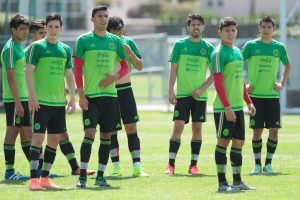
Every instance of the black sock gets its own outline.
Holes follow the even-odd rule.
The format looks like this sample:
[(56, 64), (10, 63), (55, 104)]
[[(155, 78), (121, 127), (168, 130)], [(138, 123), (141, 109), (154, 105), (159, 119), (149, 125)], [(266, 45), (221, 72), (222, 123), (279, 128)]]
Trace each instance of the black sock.
[(139, 163), (141, 162), (140, 157), (140, 141), (138, 137), (137, 132), (132, 132), (134, 133), (129, 133), (127, 134), (128, 142), (128, 147), (131, 154), (133, 164), (135, 163)]
[(34, 146), (31, 146), (29, 151), (30, 167), (30, 174), (31, 178), (37, 178), (38, 176), (38, 171), (37, 173), (39, 166), (39, 157), (41, 153), (40, 150), (42, 149)]
[(176, 156), (180, 146), (180, 139), (173, 139), (171, 138), (169, 142), (169, 165), (173, 166), (173, 167), (175, 166), (175, 162)]
[(191, 143), (191, 157), (190, 168), (191, 166), (195, 166), (197, 165), (198, 157), (199, 155), (202, 142), (201, 140), (192, 140)]
[(15, 145), (11, 144), (4, 144), (4, 153), (5, 159), (6, 171), (9, 171), (14, 169), (15, 153)]
[(103, 176), (105, 170), (108, 162), (109, 157), (110, 147), (111, 142), (110, 139), (104, 139), (100, 138), (100, 144), (98, 154), (98, 170), (97, 177)]
[(230, 156), (231, 164), (232, 168), (233, 178), (234, 182), (238, 182), (241, 181), (241, 175), (242, 159), (242, 149), (238, 149), (238, 148), (231, 147)]
[(68, 161), (72, 169), (72, 171), (74, 171), (79, 168), (78, 162), (77, 162), (75, 153), (72, 143), (67, 139), (65, 140), (63, 140), (59, 142), (60, 148), (63, 154), (64, 154)]
[(80, 176), (85, 177), (86, 177), (86, 172), (88, 165), (89, 160), (90, 158), (92, 147), (92, 146), (94, 139), (89, 138), (85, 137), (81, 145), (80, 154), (81, 164), (80, 169)]
[(273, 156), (275, 152), (277, 147), (278, 141), (273, 141), (269, 138), (268, 137), (267, 146), (267, 153), (265, 163), (265, 165), (270, 164), (271, 164)]
[(42, 169), (42, 173), (41, 177), (48, 177), (49, 175), (49, 173), (54, 162), (56, 155), (56, 149), (50, 147), (46, 145), (44, 155), (44, 161)]
[(217, 168), (218, 177), (218, 181), (219, 183), (223, 182), (227, 182), (226, 178), (225, 174), (226, 176), (227, 161), (226, 152), (226, 148), (217, 145), (215, 151), (215, 161)]
[(112, 163), (115, 165), (119, 165), (119, 144), (118, 140), (117, 133), (116, 134), (112, 134), (111, 137), (110, 155)]
[(39, 161), (39, 165), (38, 169), (42, 169), (43, 163), (43, 159), (44, 161), (43, 156), (43, 147), (41, 147), (40, 150)]
[(261, 165), (261, 157), (262, 143), (262, 139), (256, 141), (254, 140), (252, 140), (252, 146), (255, 159), (255, 164), (257, 165)]
[(30, 159), (29, 158), (29, 154), (31, 143), (31, 141), (26, 141), (28, 142), (21, 142), (22, 149), (25, 155), (27, 160), (29, 161)]

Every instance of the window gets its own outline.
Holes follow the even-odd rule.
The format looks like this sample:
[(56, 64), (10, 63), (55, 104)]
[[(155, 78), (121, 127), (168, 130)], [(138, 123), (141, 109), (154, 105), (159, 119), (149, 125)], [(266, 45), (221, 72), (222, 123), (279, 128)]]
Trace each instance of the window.
[[(9, 1), (5, 1), (1, 3), (1, 11), (4, 12), (10, 12), (14, 13), (18, 12), (18, 0), (11, 0)], [(8, 7), (8, 11), (7, 9)]]
[(46, 12), (50, 13), (52, 12), (56, 12), (58, 13), (62, 11), (61, 6), (62, 8), (61, 3), (59, 0), (47, 0), (46, 3)]

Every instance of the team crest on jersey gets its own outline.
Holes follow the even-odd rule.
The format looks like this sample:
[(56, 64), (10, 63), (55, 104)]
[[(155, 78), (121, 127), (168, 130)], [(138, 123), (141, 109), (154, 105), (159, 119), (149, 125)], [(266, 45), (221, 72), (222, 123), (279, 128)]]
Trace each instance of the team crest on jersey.
[(255, 54), (260, 54), (260, 50), (258, 48), (255, 52)]
[(113, 50), (114, 48), (115, 50), (115, 46), (112, 42), (110, 43), (109, 44), (109, 48)]
[(207, 52), (205, 48), (201, 48), (200, 51), (201, 56), (202, 55), (206, 55)]
[(274, 49), (273, 52), (273, 56), (278, 57), (279, 53), (278, 49)]
[(47, 51), (44, 53), (49, 54), (52, 52), (50, 50), (45, 50)]
[(231, 53), (229, 56), (230, 61), (232, 58), (233, 60), (233, 55)]

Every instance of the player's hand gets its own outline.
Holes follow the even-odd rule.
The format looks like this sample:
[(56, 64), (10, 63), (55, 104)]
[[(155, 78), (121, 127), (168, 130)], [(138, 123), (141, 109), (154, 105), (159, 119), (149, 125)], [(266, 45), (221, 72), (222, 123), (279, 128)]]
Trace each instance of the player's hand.
[(201, 89), (197, 89), (193, 91), (192, 94), (193, 98), (198, 99), (201, 95), (203, 91)]
[(21, 103), (22, 102), (16, 102), (15, 104), (15, 108), (16, 114), (17, 116), (22, 118), (24, 115), (24, 109)]
[(40, 106), (36, 97), (34, 96), (36, 95), (29, 95), (28, 100), (29, 111), (32, 113), (36, 112), (36, 110), (37, 112), (39, 108), (40, 110)]
[(275, 86), (274, 84), (273, 89), (277, 91), (278, 92), (280, 92), (281, 91), (283, 87), (282, 83), (275, 83)]
[(74, 113), (76, 110), (76, 106), (75, 99), (72, 99), (72, 97), (68, 103), (67, 101), (67, 113), (70, 114)]
[(133, 52), (132, 51), (129, 45), (125, 43), (123, 43), (123, 44), (125, 51), (126, 54), (129, 55)]
[(249, 84), (247, 84), (246, 88), (248, 93), (252, 93), (254, 90), (253, 86), (252, 86)]
[(254, 103), (251, 103), (247, 105), (248, 107), (249, 112), (250, 116), (254, 116), (256, 113), (256, 109), (254, 105), (252, 104)]
[(114, 75), (109, 74), (105, 74), (105, 80), (104, 78), (101, 82), (100, 80), (100, 87), (105, 88), (109, 86), (111, 84), (116, 80)]
[(88, 110), (88, 101), (86, 97), (84, 96), (80, 96), (79, 101), (79, 105), (82, 110)]
[(176, 96), (173, 90), (169, 92), (169, 103), (173, 105), (175, 105), (177, 102)]
[(233, 108), (228, 108), (230, 109), (225, 109), (225, 114), (227, 121), (236, 122), (236, 116), (233, 110), (231, 109)]

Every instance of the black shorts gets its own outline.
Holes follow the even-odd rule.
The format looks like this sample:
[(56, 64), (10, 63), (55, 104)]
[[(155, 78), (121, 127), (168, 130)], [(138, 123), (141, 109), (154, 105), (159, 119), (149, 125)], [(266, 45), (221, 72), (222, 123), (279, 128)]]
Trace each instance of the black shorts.
[(28, 101), (22, 101), (21, 103), (23, 107), (24, 111), (24, 115), (22, 118), (18, 117), (15, 111), (15, 104), (14, 102), (8, 103), (4, 103), (6, 115), (6, 125), (9, 126), (15, 126), (20, 127), (24, 126), (29, 127), (31, 126), (30, 119), (30, 114), (28, 106)]
[(250, 118), (249, 127), (253, 129), (268, 128), (281, 128), (280, 104), (279, 98), (257, 98), (251, 97), (253, 103), (256, 109), (256, 115), (252, 117), (251, 115)]
[(139, 121), (139, 117), (138, 115), (137, 108), (134, 96), (131, 85), (131, 83), (126, 83), (124, 84), (116, 85), (117, 90), (118, 98), (120, 109), (121, 117), (123, 124), (128, 124), (135, 123)]
[(177, 102), (174, 109), (173, 120), (173, 121), (178, 120), (184, 120), (186, 124), (189, 122), (189, 117), (191, 114), (192, 120), (192, 122), (205, 122), (206, 120), (206, 101), (200, 101), (196, 100), (192, 97), (185, 97), (181, 98), (177, 98)]
[(113, 132), (123, 129), (122, 128), (120, 120), (120, 113), (119, 109), (118, 98), (116, 97), (104, 97), (87, 98), (88, 102), (88, 110), (82, 112), (84, 129), (92, 128), (96, 128), (97, 124), (101, 125), (100, 126), (100, 132), (106, 133)]
[(230, 139), (235, 138), (233, 139), (245, 140), (245, 129), (244, 114), (242, 110), (240, 111), (235, 111), (236, 118), (236, 122), (227, 121), (226, 119), (225, 112), (215, 113), (214, 112), (214, 117), (217, 135), (217, 138)]
[(66, 114), (65, 107), (63, 106), (52, 106), (40, 105), (40, 109), (33, 114), (32, 119), (33, 117), (32, 125), (33, 133), (45, 133), (47, 129), (47, 134), (58, 134), (67, 132), (66, 127)]

